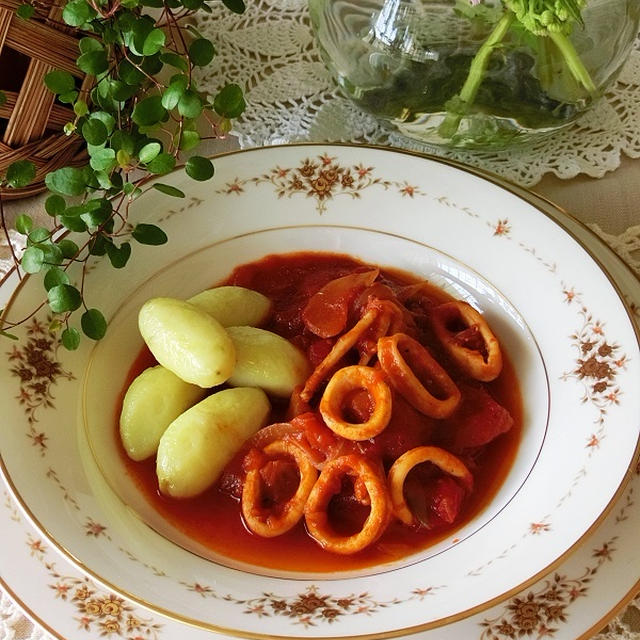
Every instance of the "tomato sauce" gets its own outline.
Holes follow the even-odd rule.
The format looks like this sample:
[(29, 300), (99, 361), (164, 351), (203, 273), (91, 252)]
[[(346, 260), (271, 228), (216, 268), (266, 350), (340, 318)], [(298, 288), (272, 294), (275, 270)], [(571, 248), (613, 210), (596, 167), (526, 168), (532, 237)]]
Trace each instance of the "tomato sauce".
[[(414, 410), (405, 403), (394, 404), (394, 417), (384, 433), (364, 446), (377, 454), (430, 443), (445, 447), (452, 442), (450, 434), (457, 415), (472, 412), (487, 413), (487, 420), (494, 420), (496, 411), (507, 411), (513, 420), (513, 427), (479, 449), (467, 460), (474, 477), (474, 491), (464, 499), (452, 525), (430, 529), (409, 527), (396, 520), (392, 521), (377, 542), (352, 555), (342, 556), (325, 551), (308, 535), (303, 521), (284, 535), (272, 538), (263, 538), (252, 533), (243, 522), (238, 500), (225, 484), (239, 475), (235, 470), (242, 467), (238, 456), (229, 466), (231, 472), (209, 490), (194, 498), (179, 500), (163, 496), (159, 491), (155, 471), (155, 458), (140, 462), (131, 461), (121, 447), (117, 426), (115, 431), (124, 467), (146, 498), (165, 519), (189, 537), (220, 555), (240, 562), (282, 571), (323, 572), (349, 571), (394, 562), (428, 547), (443, 539), (455, 540), (455, 532), (488, 505), (506, 477), (517, 451), (522, 425), (522, 403), (515, 372), (507, 354), (503, 352), (503, 371), (495, 381), (472, 386), (449, 360), (421, 320), (430, 306), (451, 300), (450, 295), (435, 287), (428, 287), (419, 304), (410, 309), (424, 332), (424, 343), (463, 391), (463, 407), (448, 420), (418, 421), (413, 418)], [(270, 322), (265, 328), (284, 336), (306, 351), (312, 361), (321, 359), (331, 346), (308, 333), (302, 320), (302, 312), (309, 298), (329, 281), (368, 267), (355, 259), (335, 254), (305, 252), (270, 257), (236, 268), (224, 284), (240, 285), (261, 292), (272, 300), (274, 308)], [(336, 501), (331, 516), (337, 527), (346, 531), (357, 528), (366, 514), (359, 504)], [(419, 282), (413, 275), (389, 269), (380, 269), (381, 280), (393, 290)], [(145, 348), (131, 366), (126, 386), (146, 368), (157, 363)], [(273, 403), (272, 423), (281, 420), (286, 407), (278, 401)], [(483, 403), (489, 395), (492, 400), (485, 410)]]

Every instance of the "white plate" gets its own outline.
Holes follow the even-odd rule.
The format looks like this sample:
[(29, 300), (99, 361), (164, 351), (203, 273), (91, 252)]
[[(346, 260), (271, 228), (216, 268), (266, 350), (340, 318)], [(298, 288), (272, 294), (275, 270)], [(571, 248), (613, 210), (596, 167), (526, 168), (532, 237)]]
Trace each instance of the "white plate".
[[(632, 481), (602, 524), (551, 574), (521, 593), (482, 613), (448, 625), (412, 636), (418, 640), (486, 640), (490, 631), (499, 640), (507, 640), (509, 629), (541, 631), (546, 628), (547, 637), (569, 640), (588, 637), (597, 630), (638, 591), (640, 578), (640, 557), (637, 553), (637, 532), (640, 527), (640, 511), (635, 497), (640, 489), (640, 475), (635, 474)], [(23, 517), (5, 489), (3, 504), (0, 508), (0, 529), (3, 533), (3, 542), (0, 546), (0, 582), (32, 619), (56, 637), (66, 640), (92, 637), (108, 629), (112, 638), (128, 638), (133, 633), (154, 640), (187, 637), (191, 640), (212, 640), (212, 634), (150, 613), (104, 589), (86, 577), (66, 559), (61, 557)], [(636, 318), (640, 318), (640, 283), (611, 251), (592, 233), (545, 203), (536, 201), (542, 210), (555, 217), (602, 261), (604, 267), (621, 289), (626, 299), (636, 310)], [(549, 595), (555, 584), (554, 608), (549, 608)], [(309, 608), (310, 622), (321, 607)], [(6, 287), (0, 290), (0, 300), (9, 293)], [(534, 200), (533, 195), (521, 192), (522, 197)]]
[[(145, 201), (144, 221), (162, 220), (171, 237), (172, 258), (187, 257), (195, 266), (211, 245), (225, 239), (241, 261), (259, 249), (255, 238), (273, 234), (296, 243), (310, 237), (311, 247), (361, 253), (367, 259), (381, 263), (379, 242), (392, 264), (429, 275), (435, 270), (487, 312), (513, 350), (537, 362), (537, 346), (543, 356), (531, 379), (524, 377), (523, 389), (535, 389), (534, 399), (524, 398), (532, 432), (501, 501), (463, 532), (457, 545), (450, 539), (427, 560), (385, 573), (383, 581), (375, 574), (352, 579), (311, 580), (256, 577), (202, 561), (148, 530), (114, 495), (89, 453), (76, 411), (90, 350), (56, 354), (43, 342), (39, 347), (59, 363), (49, 373), (55, 382), (55, 402), (7, 403), (12, 431), (0, 437), (4, 469), (20, 503), (54, 542), (87, 572), (138, 602), (152, 603), (156, 610), (203, 626), (253, 636), (313, 637), (396, 634), (443, 624), (492, 605), (538, 577), (575, 545), (586, 530), (596, 525), (630, 473), (638, 438), (638, 341), (624, 305), (603, 271), (582, 246), (528, 203), (486, 181), (442, 163), (390, 151), (338, 146), (295, 146), (246, 152), (218, 159), (215, 187), (190, 183), (198, 198), (167, 212), (165, 197)], [(181, 290), (185, 296), (227, 272), (194, 276), (186, 285), (180, 266), (165, 268), (161, 249), (139, 251), (135, 273), (120, 274), (99, 291), (97, 305), (113, 314), (126, 297)], [(11, 398), (28, 386), (9, 366), (0, 377)], [(12, 313), (31, 306), (39, 293), (27, 282), (14, 299)], [(538, 412), (546, 376), (551, 400), (548, 425)], [(509, 499), (528, 474), (544, 437), (539, 459), (515, 499)], [(99, 264), (88, 277), (98, 283), (105, 270)], [(87, 413), (92, 423), (90, 375)], [(351, 229), (366, 229), (367, 242)], [(298, 188), (307, 172), (310, 179), (305, 189)], [(128, 315), (126, 304), (113, 325)], [(100, 345), (92, 358), (100, 363)], [(204, 597), (214, 606), (202, 607)]]

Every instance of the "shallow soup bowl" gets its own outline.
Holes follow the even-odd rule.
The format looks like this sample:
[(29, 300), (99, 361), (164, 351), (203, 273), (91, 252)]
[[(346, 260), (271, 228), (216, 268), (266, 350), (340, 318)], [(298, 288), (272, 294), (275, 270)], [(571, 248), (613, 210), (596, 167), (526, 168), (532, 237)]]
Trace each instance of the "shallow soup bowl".
[[(606, 514), (629, 477), (637, 455), (640, 400), (635, 392), (640, 375), (638, 339), (624, 301), (595, 258), (557, 223), (509, 191), (465, 169), (407, 153), (338, 145), (298, 145), (240, 152), (216, 159), (216, 176), (208, 183), (194, 183), (178, 172), (165, 180), (188, 194), (180, 201), (151, 190), (131, 209), (135, 221), (157, 224), (167, 232), (170, 243), (160, 248), (136, 246), (130, 266), (117, 272), (97, 259), (86, 276), (85, 288), (110, 321), (106, 337), (97, 344), (85, 339), (77, 351), (66, 352), (47, 331), (47, 312), (39, 313), (18, 328), (19, 342), (2, 344), (7, 354), (0, 371), (4, 427), (0, 433), (1, 472), (18, 502), (37, 528), (80, 568), (115, 591), (156, 611), (204, 628), (249, 637), (313, 637), (394, 636), (441, 625), (485, 608), (521, 589), (557, 565)], [(295, 571), (236, 561), (209, 550), (164, 519), (147, 500), (123, 464), (116, 435), (123, 392), (143, 343), (136, 324), (140, 306), (152, 296), (187, 298), (224, 280), (234, 268), (271, 254), (316, 251), (345, 254), (370, 264), (401, 270), (430, 281), (480, 311), (496, 333), (513, 366), (522, 396), (522, 428), (516, 456), (491, 500), (461, 526), (426, 548), (392, 562), (342, 572)], [(9, 279), (4, 285), (15, 290), (4, 311), (11, 320), (28, 315), (41, 301), (41, 284), (31, 277), (19, 284)]]

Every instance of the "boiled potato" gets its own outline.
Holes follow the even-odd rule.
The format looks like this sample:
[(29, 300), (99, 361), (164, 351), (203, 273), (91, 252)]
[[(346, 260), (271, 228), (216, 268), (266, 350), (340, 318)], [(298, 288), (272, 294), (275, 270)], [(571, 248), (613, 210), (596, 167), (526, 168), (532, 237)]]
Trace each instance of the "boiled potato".
[(246, 440), (265, 425), (270, 411), (270, 405), (265, 392), (255, 388), (234, 388), (214, 393), (186, 411), (172, 422), (161, 437), (157, 453), (156, 470), (160, 489), (163, 494), (178, 498), (192, 497), (204, 491), (216, 481), (225, 467)]
[(169, 370), (161, 366), (155, 366), (145, 370), (133, 380), (124, 397), (119, 426), (122, 443), (129, 457), (137, 461), (143, 460), (155, 454), (162, 434), (173, 420), (204, 397), (206, 391), (200, 387), (185, 382)]
[(240, 325), (259, 326), (266, 321), (271, 311), (272, 302), (267, 297), (256, 291), (238, 286), (220, 286), (202, 292), (188, 299), (188, 302), (200, 308), (210, 314), (225, 327)]
[(138, 321), (140, 332), (145, 342), (158, 362), (185, 381), (207, 389), (225, 381), (231, 374), (235, 365), (235, 352), (233, 343), (220, 323), (207, 313), (185, 301), (171, 298), (151, 298), (140, 309)]
[(310, 364), (302, 352), (284, 338), (272, 332), (253, 327), (238, 326), (236, 327), (227, 327), (227, 331), (234, 345), (236, 353), (236, 365), (228, 382), (231, 386), (251, 386), (260, 387), (268, 393), (276, 396), (289, 397), (296, 386), (303, 384), (311, 372)]

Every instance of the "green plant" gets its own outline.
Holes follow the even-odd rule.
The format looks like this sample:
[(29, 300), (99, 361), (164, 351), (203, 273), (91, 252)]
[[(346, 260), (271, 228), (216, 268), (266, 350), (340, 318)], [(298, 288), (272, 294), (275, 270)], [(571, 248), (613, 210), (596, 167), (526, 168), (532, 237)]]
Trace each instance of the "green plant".
[[(490, 34), (472, 59), (466, 79), (459, 93), (449, 100), (447, 104), (448, 114), (439, 127), (440, 136), (450, 138), (456, 134), (462, 117), (468, 113), (476, 97), (479, 88), (484, 78), (492, 53), (501, 46), (507, 33), (514, 23), (518, 24), (528, 35), (540, 41), (541, 47), (549, 51), (545, 41), (550, 40), (555, 48), (549, 55), (559, 57), (579, 88), (593, 95), (596, 91), (596, 87), (569, 38), (574, 24), (582, 24), (582, 10), (588, 0), (501, 0), (504, 11)], [(487, 9), (481, 5), (484, 0), (468, 0), (471, 6), (478, 6), (480, 16)], [(470, 13), (468, 9), (462, 12)]]
[[(60, 332), (63, 345), (70, 350), (78, 347), (82, 334), (97, 341), (104, 336), (108, 324), (100, 309), (92, 308), (83, 282), (90, 256), (105, 256), (116, 270), (126, 267), (136, 244), (161, 245), (168, 240), (162, 228), (148, 224), (129, 225), (129, 205), (151, 188), (174, 198), (184, 198), (185, 193), (157, 178), (174, 170), (182, 153), (189, 155), (183, 170), (196, 181), (209, 180), (215, 172), (211, 160), (195, 153), (202, 141), (229, 133), (232, 121), (246, 108), (242, 91), (237, 84), (227, 83), (214, 97), (202, 92), (194, 79), (194, 68), (207, 66), (215, 57), (215, 45), (184, 21), (197, 11), (211, 11), (205, 0), (67, 0), (63, 10), (63, 21), (83, 34), (79, 42), (78, 68), (95, 80), (87, 92), (79, 90), (75, 79), (68, 71), (54, 70), (45, 76), (45, 84), (61, 102), (71, 105), (76, 117), (64, 126), (65, 134), (84, 138), (88, 158), (85, 166), (68, 166), (48, 173), (45, 181), (49, 192), (44, 205), (52, 225), (37, 227), (28, 215), (18, 215), (14, 228), (26, 237), (26, 248), (21, 257), (11, 252), (19, 276), (40, 274), (46, 294), (44, 301), (29, 317), (47, 304), (52, 315), (50, 330)], [(4, 235), (10, 234), (2, 205), (2, 190), (27, 186), (35, 177), (35, 166), (22, 159), (10, 165), (4, 176), (0, 176), (0, 218)], [(4, 318), (0, 323), (0, 335), (14, 339), (12, 329), (29, 318), (11, 322)], [(241, 13), (246, 9), (243, 0), (222, 0), (232, 12)], [(25, 3), (16, 10), (21, 19), (30, 19), (34, 12), (32, 4)], [(70, 281), (69, 267), (78, 263), (83, 267), (79, 283)], [(158, 17), (152, 17), (147, 10), (152, 8)], [(72, 240), (65, 231), (74, 232)], [(0, 91), (0, 103), (6, 98)], [(79, 314), (79, 327), (74, 323)]]

